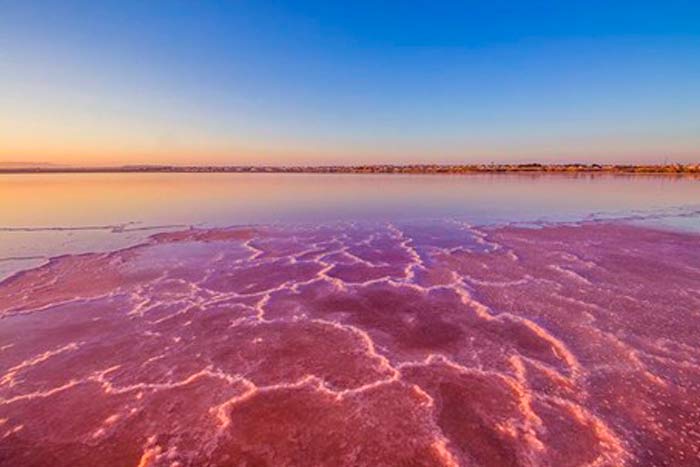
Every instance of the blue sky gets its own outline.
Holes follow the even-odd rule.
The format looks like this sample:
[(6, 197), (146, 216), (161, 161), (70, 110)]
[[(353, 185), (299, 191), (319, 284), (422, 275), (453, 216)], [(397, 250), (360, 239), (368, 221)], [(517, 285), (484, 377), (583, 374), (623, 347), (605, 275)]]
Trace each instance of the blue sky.
[(170, 2), (0, 1), (0, 161), (38, 161), (78, 164), (149, 163), (426, 163), (535, 161), (556, 162), (651, 162), (700, 160), (700, 2), (562, 1), (418, 2)]

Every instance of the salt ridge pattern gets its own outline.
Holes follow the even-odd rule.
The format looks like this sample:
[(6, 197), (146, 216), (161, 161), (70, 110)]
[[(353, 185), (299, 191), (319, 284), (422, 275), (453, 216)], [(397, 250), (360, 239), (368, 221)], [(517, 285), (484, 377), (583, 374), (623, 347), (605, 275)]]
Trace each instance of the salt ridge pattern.
[(699, 465), (700, 451), (700, 236), (609, 222), (543, 225), (538, 228), (509, 225), (477, 228), (456, 220), (417, 223), (353, 223), (187, 230), (154, 235), (147, 243), (118, 251), (58, 257), (44, 266), (17, 274), (0, 285), (0, 465), (128, 465), (132, 466), (241, 465), (588, 465)]

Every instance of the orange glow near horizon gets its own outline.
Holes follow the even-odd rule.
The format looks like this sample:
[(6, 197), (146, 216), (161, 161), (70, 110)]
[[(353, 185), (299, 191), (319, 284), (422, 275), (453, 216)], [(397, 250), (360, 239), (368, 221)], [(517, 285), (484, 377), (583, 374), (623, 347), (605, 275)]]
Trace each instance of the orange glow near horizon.
[(576, 141), (553, 143), (535, 142), (519, 144), (506, 142), (468, 146), (463, 144), (447, 149), (398, 145), (386, 147), (348, 143), (343, 147), (296, 142), (261, 144), (193, 140), (188, 143), (170, 143), (142, 137), (122, 140), (115, 136), (97, 138), (93, 137), (83, 141), (65, 138), (53, 138), (49, 135), (24, 140), (9, 137), (0, 130), (0, 165), (44, 164), (93, 167), (138, 164), (192, 165), (326, 165), (438, 163), (507, 163), (532, 162), (555, 163), (579, 162), (588, 163), (694, 163), (700, 161), (693, 141), (676, 141), (672, 147), (642, 139), (636, 144), (614, 138), (600, 138), (588, 144)]
[(532, 162), (557, 163), (575, 162), (626, 163), (658, 163), (671, 162), (690, 163), (699, 161), (697, 135), (659, 135), (652, 132), (629, 131), (607, 132), (584, 131), (564, 135), (536, 132), (519, 134), (470, 135), (467, 131), (463, 136), (447, 135), (443, 137), (412, 135), (408, 127), (403, 135), (385, 136), (354, 134), (332, 137), (301, 132), (297, 134), (279, 127), (253, 131), (233, 122), (213, 124), (206, 118), (189, 122), (187, 118), (166, 117), (154, 111), (131, 119), (126, 115), (113, 115), (109, 110), (98, 108), (92, 110), (84, 103), (74, 109), (65, 109), (54, 103), (43, 110), (33, 104), (35, 112), (30, 112), (15, 102), (14, 113), (8, 108), (0, 109), (0, 164), (52, 164), (78, 166), (107, 166), (135, 164), (204, 165), (326, 165), (431, 163)]

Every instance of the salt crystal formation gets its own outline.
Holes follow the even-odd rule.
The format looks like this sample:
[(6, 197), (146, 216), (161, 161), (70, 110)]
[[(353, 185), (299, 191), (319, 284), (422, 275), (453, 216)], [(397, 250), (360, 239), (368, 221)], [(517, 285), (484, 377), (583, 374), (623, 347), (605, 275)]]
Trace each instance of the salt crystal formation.
[(457, 222), (407, 224), (351, 224), (193, 230), (157, 235), (145, 244), (111, 253), (58, 257), (45, 266), (13, 276), (0, 285), (0, 464), (4, 466), (368, 465), (552, 465), (700, 465), (700, 236), (608, 223), (529, 227), (506, 226), (477, 229)]

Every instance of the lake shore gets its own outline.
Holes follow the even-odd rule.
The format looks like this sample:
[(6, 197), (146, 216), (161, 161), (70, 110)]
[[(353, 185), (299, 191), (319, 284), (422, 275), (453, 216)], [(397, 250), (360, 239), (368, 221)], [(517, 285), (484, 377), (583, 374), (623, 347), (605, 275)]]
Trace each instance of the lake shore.
[(420, 164), (400, 165), (384, 164), (380, 165), (324, 166), (188, 166), (166, 165), (139, 165), (92, 167), (50, 166), (4, 167), (0, 164), (0, 174), (65, 173), (307, 173), (360, 174), (498, 174), (506, 173), (547, 174), (563, 173), (568, 174), (609, 174), (700, 175), (700, 164), (625, 165), (613, 164), (552, 164), (529, 163), (525, 164)]

